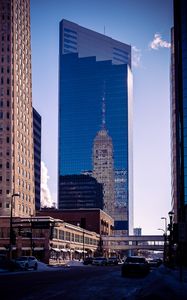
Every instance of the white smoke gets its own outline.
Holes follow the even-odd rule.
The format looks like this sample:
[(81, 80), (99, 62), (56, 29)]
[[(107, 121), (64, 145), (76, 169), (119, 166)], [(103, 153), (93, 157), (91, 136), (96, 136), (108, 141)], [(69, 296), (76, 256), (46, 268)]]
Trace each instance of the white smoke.
[(132, 46), (132, 63), (133, 67), (140, 67), (141, 57), (141, 50), (136, 47), (137, 46)]
[(168, 42), (162, 39), (162, 37), (160, 33), (156, 33), (154, 36), (154, 38), (149, 44), (149, 48), (154, 50), (158, 50), (160, 48), (169, 48), (171, 47), (171, 43)]
[(50, 207), (54, 206), (54, 204), (53, 200), (51, 196), (51, 193), (48, 186), (48, 179), (50, 178), (48, 174), (48, 170), (44, 162), (42, 160), (41, 163), (41, 207)]

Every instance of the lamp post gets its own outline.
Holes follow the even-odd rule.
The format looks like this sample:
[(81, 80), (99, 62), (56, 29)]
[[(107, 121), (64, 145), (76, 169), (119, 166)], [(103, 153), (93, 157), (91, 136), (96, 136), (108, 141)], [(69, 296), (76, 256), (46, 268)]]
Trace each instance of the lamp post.
[(161, 217), (161, 220), (162, 218), (165, 222), (165, 233), (167, 236), (167, 218), (165, 217)]
[(84, 238), (85, 233), (83, 228), (83, 260), (84, 262), (85, 254), (85, 244), (84, 241), (85, 243)]
[[(83, 256), (83, 260), (84, 262), (85, 252), (85, 245), (84, 234), (85, 236), (84, 228), (81, 227), (82, 229), (83, 237), (82, 235), (83, 241), (82, 239), (83, 245), (83, 255), (82, 258)], [(77, 223), (77, 226), (80, 227), (80, 224), (81, 223)]]
[(10, 211), (10, 232), (9, 247), (9, 258), (12, 259), (12, 248), (13, 232), (13, 201), (14, 197), (18, 197), (21, 196), (17, 193), (15, 193), (11, 195)]
[(164, 253), (163, 258), (165, 264), (166, 262), (167, 248), (167, 229), (168, 231), (167, 218), (165, 217), (161, 217), (161, 219), (165, 221), (165, 226), (164, 241)]
[(171, 211), (168, 213), (170, 222), (168, 226), (168, 229), (170, 233), (169, 236), (169, 263), (171, 266), (172, 262), (172, 255), (173, 249), (172, 251), (173, 241), (173, 218), (174, 212)]
[(33, 215), (30, 215), (30, 219), (31, 217), (30, 222), (30, 228), (31, 226), (30, 231), (31, 229), (30, 233), (30, 237), (31, 251), (31, 257), (33, 254), (33, 249), (34, 251), (33, 247), (34, 249), (33, 244), (33, 233), (32, 228), (33, 224), (32, 223), (32, 219)]
[(167, 230), (165, 230), (160, 228), (156, 229), (165, 232), (163, 233), (164, 239), (164, 247), (163, 260), (165, 264), (166, 261), (166, 250), (167, 236)]

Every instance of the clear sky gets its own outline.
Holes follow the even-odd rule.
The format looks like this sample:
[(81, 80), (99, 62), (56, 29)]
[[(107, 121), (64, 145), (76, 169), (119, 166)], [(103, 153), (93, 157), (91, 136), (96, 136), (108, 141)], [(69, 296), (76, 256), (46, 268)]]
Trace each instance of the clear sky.
[(134, 124), (133, 128), (134, 152), (134, 226), (143, 228), (143, 234), (162, 234), (157, 228), (165, 228), (161, 217), (167, 216), (171, 206), (170, 146), (170, 85), (169, 81), (170, 71), (170, 31), (173, 24), (172, 9), (172, 0), (41, 0), (31, 0), (32, 79), (33, 83), (33, 104), (42, 117), (42, 164), (47, 177), (47, 169), (49, 178), (44, 180), (48, 185), (53, 202), (57, 202), (57, 157), (58, 135), (58, 58), (59, 36), (59, 22), (64, 18), (80, 25), (98, 32), (103, 33), (105, 27), (105, 34), (120, 41), (131, 45), (133, 49), (134, 105)]

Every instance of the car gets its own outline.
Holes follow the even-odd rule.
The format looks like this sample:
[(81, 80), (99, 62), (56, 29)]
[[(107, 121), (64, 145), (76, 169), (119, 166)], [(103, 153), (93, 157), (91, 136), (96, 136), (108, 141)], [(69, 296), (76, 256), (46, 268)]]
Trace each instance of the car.
[(107, 261), (107, 264), (110, 265), (118, 265), (119, 260), (118, 259), (117, 257), (109, 257)]
[(93, 260), (93, 257), (86, 257), (83, 263), (85, 265), (92, 264)]
[(93, 265), (102, 266), (107, 265), (107, 259), (104, 257), (97, 257), (93, 259), (92, 264)]
[(15, 264), (18, 269), (27, 270), (31, 268), (35, 270), (37, 270), (38, 266), (38, 260), (33, 256), (21, 256), (15, 259)]
[(141, 256), (128, 256), (123, 264), (121, 269), (121, 273), (122, 277), (123, 277), (130, 275), (146, 275), (149, 273), (150, 269), (150, 267), (145, 257)]

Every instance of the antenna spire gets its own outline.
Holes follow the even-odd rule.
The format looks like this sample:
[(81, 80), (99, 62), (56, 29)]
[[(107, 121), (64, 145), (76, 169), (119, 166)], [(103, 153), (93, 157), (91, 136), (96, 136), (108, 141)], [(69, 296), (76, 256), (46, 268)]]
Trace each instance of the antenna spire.
[(103, 91), (102, 104), (102, 129), (105, 130), (106, 128), (106, 106), (105, 91), (105, 80), (104, 83)]

